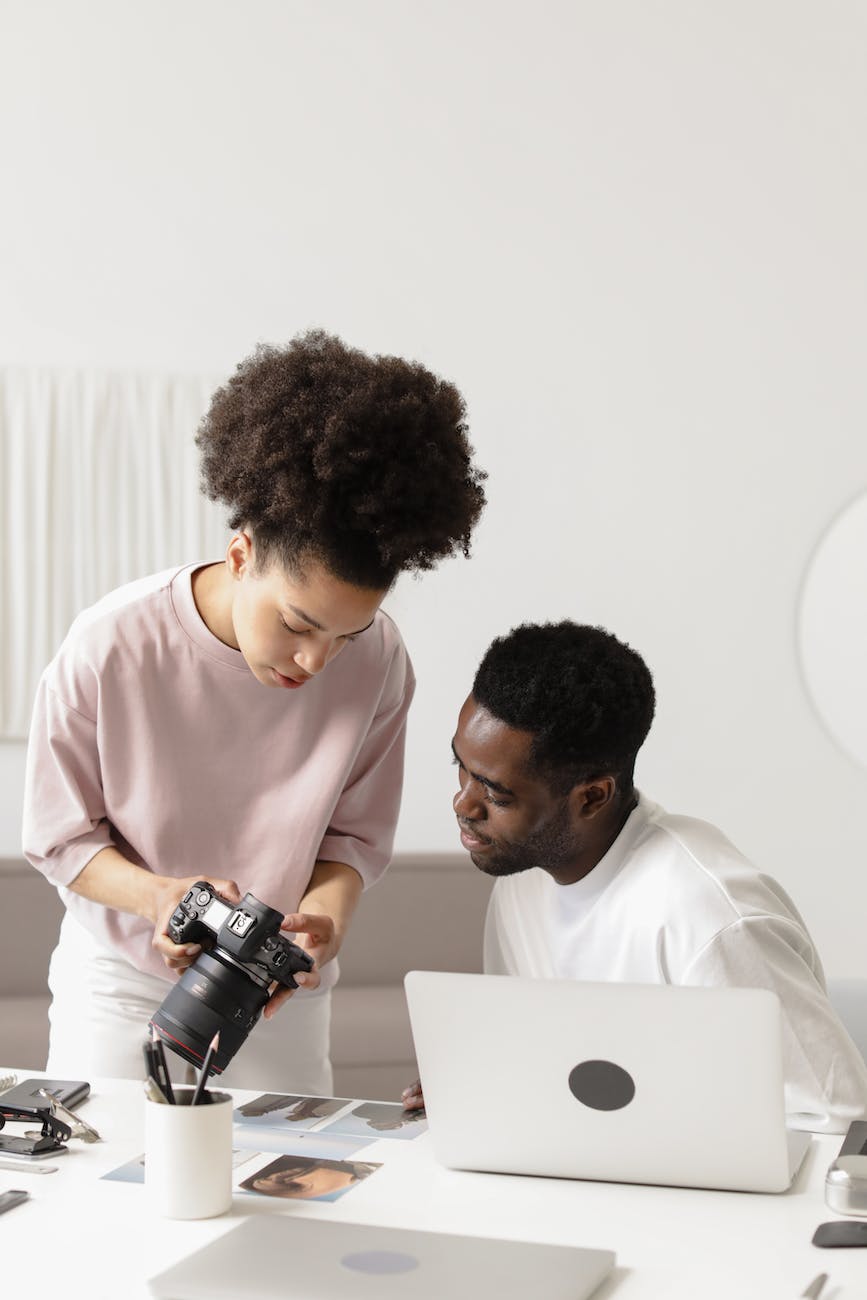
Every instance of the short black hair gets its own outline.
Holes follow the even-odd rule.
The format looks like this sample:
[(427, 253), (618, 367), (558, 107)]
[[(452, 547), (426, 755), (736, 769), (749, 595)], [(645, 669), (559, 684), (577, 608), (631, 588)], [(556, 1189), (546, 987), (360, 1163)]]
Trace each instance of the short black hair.
[(492, 643), (481, 662), (472, 687), (475, 701), (507, 726), (532, 733), (531, 763), (553, 788), (563, 793), (578, 783), (604, 775), (615, 775), (621, 793), (631, 792), (635, 758), (650, 729), (656, 702), (651, 674), (640, 655), (603, 628), (566, 622), (538, 625), (524, 624)]
[(471, 532), (485, 504), (484, 471), (472, 466), (464, 402), (457, 388), (417, 363), (392, 356), (369, 355), (318, 329), (299, 335), (283, 348), (261, 344), (214, 395), (195, 440), (202, 454), (202, 483), (205, 494), (230, 506), (229, 527), (250, 530), (257, 564), (277, 559), (291, 572), (311, 558), (320, 561), (334, 576), (359, 587), (387, 589), (403, 569), (427, 570), (458, 549), (468, 556)]

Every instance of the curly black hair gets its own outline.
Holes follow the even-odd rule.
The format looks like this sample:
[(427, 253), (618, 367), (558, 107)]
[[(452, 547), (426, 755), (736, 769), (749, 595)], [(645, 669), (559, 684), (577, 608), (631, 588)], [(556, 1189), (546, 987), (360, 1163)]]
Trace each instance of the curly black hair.
[(651, 675), (640, 655), (603, 628), (575, 624), (568, 620), (556, 624), (522, 625), (492, 643), (479, 666), (472, 689), (475, 701), (508, 726), (533, 733), (530, 757), (534, 768), (561, 794), (582, 781), (605, 775), (615, 775), (620, 793), (631, 792), (635, 757), (649, 731), (654, 714), (655, 694)]
[(249, 529), (259, 567), (278, 559), (292, 572), (311, 559), (318, 560), (335, 576), (360, 588), (387, 589), (403, 569), (427, 570), (458, 549), (468, 556), (471, 532), (485, 504), (484, 471), (472, 466), (463, 399), (456, 388), (417, 363), (391, 356), (369, 356), (319, 329), (298, 336), (285, 347), (260, 345), (215, 394), (195, 438), (202, 455), (202, 486), (207, 496), (230, 506), (229, 527)]

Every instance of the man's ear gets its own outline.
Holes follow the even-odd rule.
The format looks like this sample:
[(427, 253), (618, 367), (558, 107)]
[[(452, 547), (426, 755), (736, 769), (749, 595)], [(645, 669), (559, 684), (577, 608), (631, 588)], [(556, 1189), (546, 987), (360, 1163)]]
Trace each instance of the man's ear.
[(573, 816), (576, 821), (588, 821), (598, 816), (611, 806), (617, 794), (616, 777), (608, 775), (577, 784), (571, 791), (568, 797)]
[(236, 579), (240, 578), (244, 572), (252, 568), (252, 542), (248, 533), (241, 531), (234, 534), (228, 543), (226, 555), (227, 568), (231, 576)]

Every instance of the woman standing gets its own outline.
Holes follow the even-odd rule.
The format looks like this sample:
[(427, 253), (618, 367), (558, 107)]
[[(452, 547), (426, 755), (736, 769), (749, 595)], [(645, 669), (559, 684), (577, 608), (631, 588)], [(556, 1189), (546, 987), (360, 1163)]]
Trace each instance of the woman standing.
[[(400, 799), (406, 715), (413, 691), (413, 675), (400, 634), (379, 606), (401, 571), (430, 568), (457, 549), (468, 553), (470, 535), (484, 505), (483, 473), (472, 466), (460, 393), (426, 369), (396, 357), (368, 356), (321, 332), (311, 332), (282, 348), (260, 347), (215, 395), (198, 433), (205, 492), (228, 506), (232, 537), (220, 562), (199, 562), (127, 584), (78, 616), (40, 683), (31, 727), (24, 809), (24, 854), (59, 889), (67, 909), (48, 977), (53, 997), (48, 1071), (57, 1077), (141, 1076), (141, 1043), (148, 1019), (168, 991), (168, 981), (197, 959), (198, 945), (177, 946), (166, 935), (168, 918), (193, 881), (206, 879), (231, 902), (247, 890), (286, 915), (284, 926), (316, 961), (297, 993), (275, 991), (260, 1022), (224, 1076), (231, 1086), (327, 1094), (332, 1090), (328, 1047), (331, 989), (338, 975), (336, 958), (360, 894), (388, 864)], [(274, 1020), (273, 1011), (291, 996), (291, 1006)]]

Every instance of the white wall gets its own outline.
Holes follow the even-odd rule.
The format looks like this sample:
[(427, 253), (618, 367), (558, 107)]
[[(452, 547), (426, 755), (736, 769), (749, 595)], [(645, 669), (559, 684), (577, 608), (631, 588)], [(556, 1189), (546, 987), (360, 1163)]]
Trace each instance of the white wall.
[[(391, 0), (157, 0), (147, 5), (91, 0), (84, 6), (21, 0), (6, 6), (0, 118), (5, 124), (0, 357), (10, 361), (225, 372), (261, 338), (276, 342), (317, 323), (363, 348), (415, 356), (456, 381), (467, 396), (478, 459), (490, 471), (488, 508), (469, 563), (455, 560), (421, 581), (404, 581), (392, 601), (420, 674), (398, 848), (452, 848), (450, 725), (488, 640), (518, 621), (569, 616), (606, 625), (642, 650), (656, 675), (660, 712), (638, 772), (641, 786), (669, 807), (714, 819), (797, 898), (833, 973), (865, 973), (864, 770), (835, 747), (810, 704), (797, 669), (797, 595), (812, 549), (835, 515), (865, 485), (863, 357), (867, 206), (862, 140), (867, 98), (862, 62), (867, 12), (857, 1), (542, 0), (441, 0), (434, 6)], [(0, 850), (16, 849), (22, 747), (0, 750)]]

